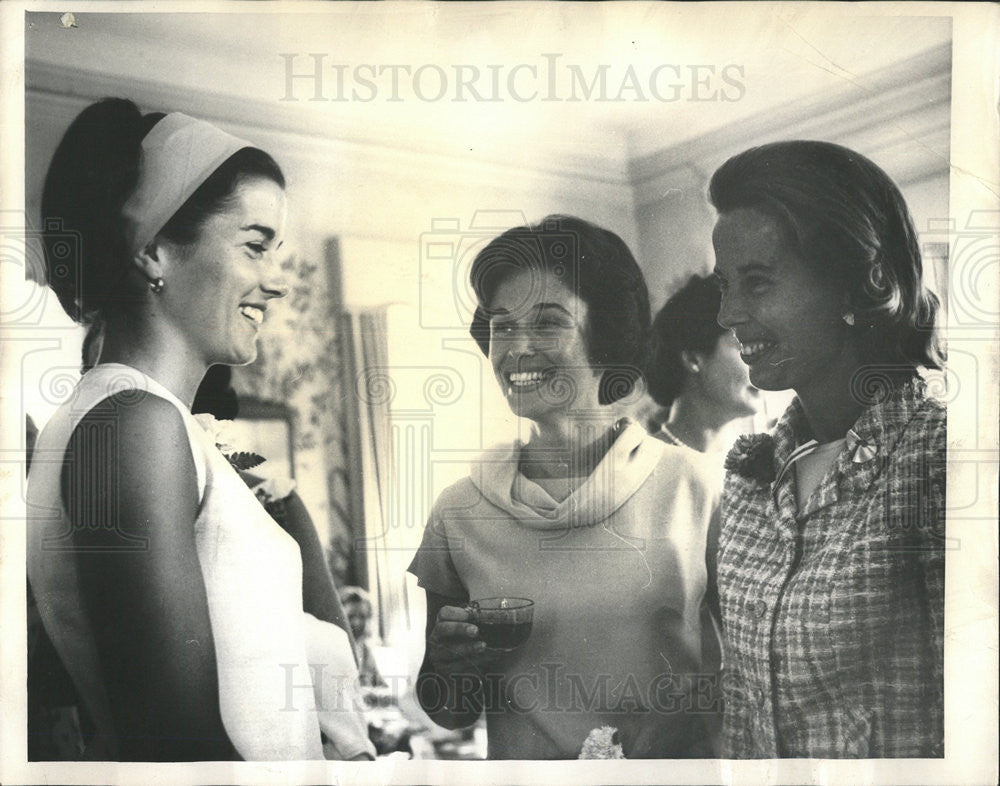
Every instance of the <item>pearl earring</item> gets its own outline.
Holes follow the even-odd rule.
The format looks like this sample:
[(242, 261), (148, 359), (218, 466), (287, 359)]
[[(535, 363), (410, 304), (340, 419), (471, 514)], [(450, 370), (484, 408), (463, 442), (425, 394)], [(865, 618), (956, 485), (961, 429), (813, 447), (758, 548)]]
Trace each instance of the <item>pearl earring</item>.
[(855, 326), (855, 316), (853, 312), (849, 312), (844, 314), (842, 318), (845, 323), (850, 326)]
[(151, 290), (154, 294), (160, 294), (163, 290), (165, 286), (165, 282), (160, 276), (149, 281), (149, 286)]

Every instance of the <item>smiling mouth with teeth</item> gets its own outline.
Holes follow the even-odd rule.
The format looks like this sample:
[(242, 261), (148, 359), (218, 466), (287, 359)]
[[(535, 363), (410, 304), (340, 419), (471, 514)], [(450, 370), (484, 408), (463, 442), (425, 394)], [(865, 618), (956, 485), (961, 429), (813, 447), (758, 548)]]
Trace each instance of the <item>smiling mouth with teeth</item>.
[(255, 306), (244, 305), (239, 308), (241, 314), (257, 326), (262, 325), (264, 318), (264, 314), (263, 310)]
[(513, 372), (508, 375), (508, 380), (511, 386), (515, 388), (526, 387), (538, 384), (546, 378), (547, 373), (539, 371), (531, 371), (529, 372)]
[(776, 343), (765, 341), (753, 341), (749, 342), (740, 342), (740, 354), (745, 363), (751, 363), (757, 360), (766, 354), (776, 346)]

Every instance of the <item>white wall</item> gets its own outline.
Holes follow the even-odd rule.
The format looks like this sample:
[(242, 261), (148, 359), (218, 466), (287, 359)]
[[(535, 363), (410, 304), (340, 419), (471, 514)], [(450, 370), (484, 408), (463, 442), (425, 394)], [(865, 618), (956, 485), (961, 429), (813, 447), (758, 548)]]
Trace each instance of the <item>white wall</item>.
[(912, 211), (918, 231), (927, 231), (929, 220), (949, 216), (949, 187), (951, 47), (941, 46), (890, 67), (859, 77), (842, 90), (797, 100), (688, 141), (631, 160), (630, 165), (639, 235), (638, 254), (649, 281), (654, 311), (693, 272), (704, 272), (714, 264), (710, 238), (715, 215), (707, 200), (707, 188), (712, 172), (730, 156), (753, 146), (783, 139), (818, 139), (839, 143), (865, 154), (883, 168), (900, 187)]

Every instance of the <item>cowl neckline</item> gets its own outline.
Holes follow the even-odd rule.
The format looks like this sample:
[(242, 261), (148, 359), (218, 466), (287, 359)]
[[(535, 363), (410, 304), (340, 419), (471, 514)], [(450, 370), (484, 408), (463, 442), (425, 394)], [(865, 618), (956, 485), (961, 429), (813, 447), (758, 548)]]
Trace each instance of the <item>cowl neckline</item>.
[(593, 526), (608, 518), (631, 498), (641, 487), (658, 463), (664, 452), (664, 443), (650, 437), (641, 425), (631, 421), (621, 432), (590, 475), (565, 500), (556, 501), (538, 484), (524, 476), (519, 470), (519, 458), (525, 443), (516, 441), (499, 455), (493, 450), (474, 464), (470, 477), (473, 484), (489, 502), (512, 516), (518, 523), (531, 529), (550, 530)]

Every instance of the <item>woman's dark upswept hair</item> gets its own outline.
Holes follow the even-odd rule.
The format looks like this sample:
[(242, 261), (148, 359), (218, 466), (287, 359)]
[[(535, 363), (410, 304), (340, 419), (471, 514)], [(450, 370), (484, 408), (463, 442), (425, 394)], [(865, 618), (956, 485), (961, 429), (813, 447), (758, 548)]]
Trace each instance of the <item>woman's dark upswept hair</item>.
[(714, 281), (706, 277), (693, 275), (683, 287), (670, 297), (653, 320), (652, 333), (653, 348), (651, 361), (646, 375), (650, 395), (660, 406), (668, 407), (682, 391), (688, 372), (685, 368), (681, 354), (685, 351), (711, 354), (716, 351), (719, 339), (730, 331), (719, 325), (717, 319), (721, 303), (721, 293)]
[(710, 200), (721, 215), (739, 209), (755, 209), (769, 215), (783, 226), (789, 243), (807, 263), (842, 287), (855, 317), (855, 330), (868, 362), (941, 368), (944, 359), (935, 330), (939, 302), (937, 296), (925, 287), (918, 238), (902, 194), (886, 173), (869, 159), (845, 147), (821, 141), (784, 141), (752, 148), (729, 159), (713, 174), (709, 188)]
[(497, 287), (505, 279), (520, 271), (551, 272), (587, 305), (588, 321), (585, 332), (588, 358), (595, 367), (604, 369), (599, 391), (599, 402), (605, 406), (631, 394), (648, 360), (650, 328), (650, 310), (647, 286), (639, 266), (625, 242), (615, 233), (579, 218), (562, 215), (549, 215), (537, 223), (512, 228), (491, 241), (477, 254), (470, 271), (470, 280), (479, 303), (469, 330), (485, 356), (490, 352), (490, 306)]
[[(108, 97), (82, 110), (67, 130), (50, 163), (40, 203), (48, 282), (69, 317), (87, 325), (130, 302), (124, 283), (131, 264), (131, 254), (125, 239), (125, 223), (121, 210), (138, 183), (140, 151), (143, 138), (165, 114), (161, 113), (142, 115), (133, 101)], [(285, 179), (276, 162), (264, 151), (247, 147), (232, 155), (205, 181), (163, 227), (157, 235), (178, 244), (193, 244), (205, 219), (226, 209), (240, 183), (256, 177), (271, 180), (284, 189)]]

